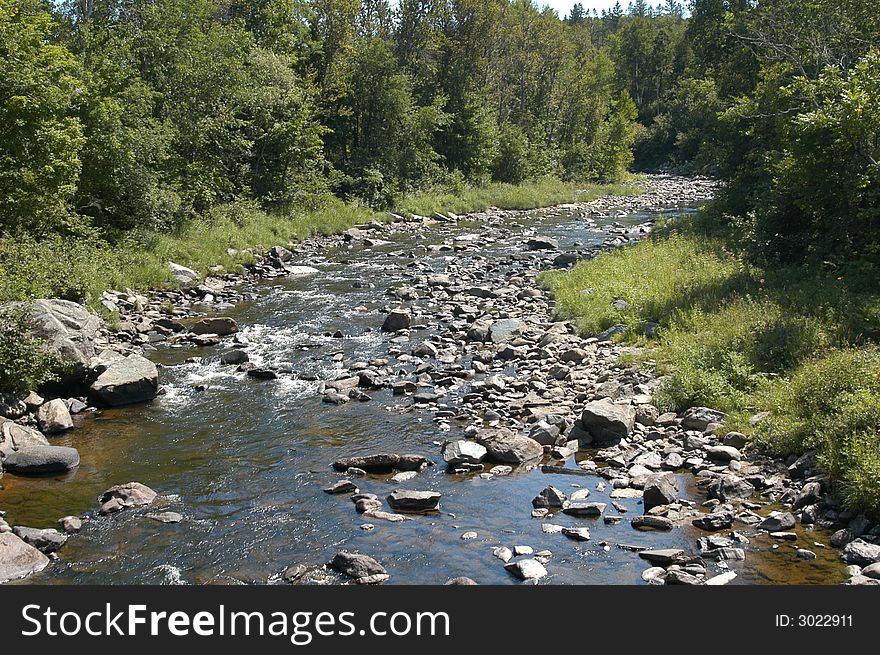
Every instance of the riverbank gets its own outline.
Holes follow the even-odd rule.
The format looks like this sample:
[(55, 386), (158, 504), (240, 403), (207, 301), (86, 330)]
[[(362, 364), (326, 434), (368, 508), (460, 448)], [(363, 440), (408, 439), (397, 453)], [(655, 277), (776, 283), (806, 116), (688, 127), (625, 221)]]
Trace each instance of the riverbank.
[[(805, 452), (812, 471), (806, 484), (822, 485), (821, 501), (799, 504), (801, 520), (858, 535), (880, 515), (880, 389), (877, 376), (880, 365), (876, 344), (880, 328), (875, 309), (880, 301), (872, 272), (853, 261), (847, 269), (823, 270), (781, 265), (765, 268), (751, 261), (705, 224), (711, 217), (681, 221), (633, 248), (607, 254), (566, 273), (549, 273), (541, 280), (558, 297), (561, 315), (574, 320), (585, 335), (609, 329), (640, 350), (629, 358), (665, 376), (654, 397), (660, 411), (682, 411), (699, 404), (729, 413), (725, 424), (745, 434), (756, 451), (785, 459), (790, 466)], [(849, 538), (840, 533), (835, 542)]]
[[(618, 366), (621, 345), (578, 335), (574, 323), (554, 321), (555, 302), (534, 285), (537, 274), (639, 239), (652, 230), (653, 219), (591, 219), (639, 198), (613, 198), (542, 213), (537, 223), (525, 212), (500, 212), (366, 225), (338, 237), (317, 237), (293, 246), (273, 248), (235, 285), (209, 287), (208, 279), (175, 296), (115, 296), (123, 319), (135, 328), (110, 344), (117, 350), (141, 351), (162, 363), (162, 396), (149, 411), (119, 409), (94, 422), (90, 414), (74, 419), (94, 434), (104, 423), (122, 449), (138, 451), (113, 464), (113, 451), (84, 450), (84, 467), (94, 467), (98, 456), (110, 473), (140, 479), (170, 498), (167, 509), (181, 518), (173, 541), (195, 558), (198, 545), (185, 547), (206, 522), (232, 547), (242, 538), (235, 526), (260, 536), (261, 551), (276, 537), (290, 544), (290, 533), (251, 525), (268, 511), (276, 491), (257, 494), (258, 512), (217, 524), (210, 507), (225, 507), (241, 484), (256, 491), (265, 479), (273, 491), (296, 478), (295, 503), (307, 503), (308, 514), (340, 527), (316, 542), (315, 553), (297, 552), (289, 578), (304, 581), (326, 578), (320, 563), (329, 547), (369, 549), (398, 582), (426, 580), (381, 544), (405, 543), (428, 548), (422, 531), (431, 530), (431, 553), (449, 563), (438, 570), (488, 581), (545, 571), (550, 580), (581, 581), (567, 551), (575, 547), (580, 558), (609, 557), (632, 570), (633, 550), (674, 550), (642, 557), (656, 565), (645, 580), (694, 583), (720, 576), (713, 584), (733, 579), (748, 552), (750, 563), (790, 537), (769, 537), (766, 527), (730, 544), (714, 536), (695, 550), (697, 521), (711, 515), (711, 526), (729, 513), (749, 533), (778, 499), (775, 484), (760, 487), (761, 497), (741, 501), (723, 487), (738, 472), (748, 484), (774, 476), (734, 455), (693, 412), (662, 419), (649, 403), (657, 380), (648, 373)], [(201, 461), (183, 451), (195, 436), (197, 453), (231, 440), (237, 448), (204, 472), (221, 478), (222, 495), (198, 501), (214, 483), (200, 480), (201, 466), (174, 466), (174, 462)], [(113, 533), (113, 521), (85, 512), (95, 522), (64, 551), (72, 555)], [(172, 535), (135, 511), (119, 523), (144, 536), (144, 549)], [(302, 305), (303, 318), (263, 316), (273, 327), (255, 325), (239, 307), (257, 307), (268, 302), (275, 313)], [(296, 456), (280, 475), (249, 473), (253, 454), (279, 467), (290, 439)], [(332, 437), (303, 462), (299, 453), (328, 429), (299, 424), (307, 415), (329, 423)], [(179, 420), (187, 415), (211, 430), (178, 440)], [(356, 460), (368, 454), (401, 452), (418, 452), (420, 459)], [(409, 511), (441, 497), (444, 512), (420, 517)], [(813, 560), (782, 560), (795, 571), (828, 561), (823, 551)], [(278, 414), (274, 398), (293, 389), (301, 396)], [(428, 495), (392, 494), (390, 513), (381, 509), (389, 485)], [(696, 192), (690, 182), (659, 178), (655, 184), (680, 185), (684, 196)], [(158, 431), (129, 440), (119, 430), (140, 433), (144, 420)], [(185, 399), (184, 414), (150, 419)], [(91, 486), (93, 497), (110, 484), (101, 475)], [(319, 490), (324, 487), (353, 496), (354, 504)], [(554, 488), (553, 480), (576, 481), (572, 491)], [(446, 460), (451, 475), (441, 465), (422, 469), (427, 460)], [(706, 485), (710, 498), (692, 488), (694, 478)], [(243, 566), (233, 547), (229, 567)], [(394, 280), (383, 295), (370, 288)], [(255, 429), (258, 440), (250, 445), (242, 440)], [(286, 414), (295, 422), (279, 435)], [(566, 232), (545, 231), (560, 221)], [(193, 329), (204, 321), (217, 332)], [(67, 432), (64, 440), (76, 443), (76, 432)], [(363, 418), (363, 436), (352, 432)]]

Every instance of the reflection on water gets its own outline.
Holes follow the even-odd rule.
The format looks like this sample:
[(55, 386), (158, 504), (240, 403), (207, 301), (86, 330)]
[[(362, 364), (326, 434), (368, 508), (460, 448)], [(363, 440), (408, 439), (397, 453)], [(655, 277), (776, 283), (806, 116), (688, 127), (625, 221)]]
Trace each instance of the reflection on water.
[[(251, 379), (216, 362), (221, 349), (162, 348), (151, 356), (160, 364), (164, 394), (146, 406), (113, 410), (77, 419), (77, 428), (52, 442), (79, 448), (82, 466), (67, 475), (34, 479), (5, 475), (0, 481), (0, 505), (11, 524), (50, 528), (60, 517), (94, 510), (98, 494), (114, 484), (137, 480), (165, 495), (168, 508), (185, 516), (180, 524), (162, 524), (134, 512), (93, 520), (61, 550), (59, 562), (21, 583), (235, 584), (276, 582), (284, 568), (294, 563), (321, 564), (342, 547), (372, 554), (388, 568), (392, 583), (440, 583), (463, 574), (483, 583), (515, 583), (491, 552), (495, 545), (525, 545), (554, 552), (545, 581), (564, 584), (639, 583), (645, 563), (617, 544), (694, 549), (698, 531), (685, 526), (670, 533), (636, 533), (627, 522), (608, 527), (600, 521), (557, 515), (551, 522), (591, 526), (592, 541), (581, 543), (541, 532), (541, 521), (530, 517), (532, 497), (549, 483), (569, 493), (578, 485), (589, 486), (594, 500), (609, 502), (608, 492), (595, 491), (600, 478), (526, 472), (493, 479), (445, 475), (438, 465), (409, 485), (442, 491), (442, 513), (395, 525), (376, 520), (373, 531), (359, 529), (364, 522), (347, 498), (327, 495), (320, 490), (338, 478), (328, 464), (338, 457), (384, 451), (421, 453), (439, 461), (439, 443), (450, 435), (427, 413), (409, 410), (404, 399), (387, 391), (373, 393), (374, 401), (338, 407), (320, 403), (318, 379), (331, 377), (351, 363), (385, 355), (386, 339), (379, 331), (387, 288), (407, 283), (412, 253), (431, 262), (434, 271), (441, 273), (452, 259), (448, 252), (425, 254), (425, 246), (483, 232), (484, 224), (443, 225), (420, 235), (398, 235), (390, 245), (367, 250), (339, 248), (307, 263), (322, 270), (320, 276), (260, 283), (255, 298), (228, 312), (242, 327), (251, 360), (260, 365), (287, 366), (292, 373), (270, 382)], [(799, 545), (817, 551), (817, 561), (798, 560), (789, 542), (772, 551), (768, 537), (753, 538), (745, 563), (730, 563), (741, 574), (737, 583), (836, 583), (843, 580), (843, 568), (833, 550), (811, 546), (829, 536), (800, 529)], [(563, 248), (600, 242), (603, 232), (578, 217), (558, 216), (544, 219), (539, 230), (560, 240)], [(517, 240), (498, 239), (474, 252), (484, 258), (515, 253)], [(362, 490), (384, 496), (395, 486), (384, 476), (372, 476), (358, 482)], [(700, 498), (689, 477), (682, 476), (679, 487)], [(642, 511), (637, 500), (622, 500), (632, 513)], [(648, 218), (645, 213), (618, 220), (635, 224)], [(460, 534), (473, 530), (479, 537), (465, 541)]]

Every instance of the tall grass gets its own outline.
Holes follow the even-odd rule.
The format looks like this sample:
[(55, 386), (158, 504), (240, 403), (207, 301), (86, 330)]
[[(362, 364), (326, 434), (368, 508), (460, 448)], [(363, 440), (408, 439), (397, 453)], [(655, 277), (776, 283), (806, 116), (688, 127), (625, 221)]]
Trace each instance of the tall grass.
[[(821, 465), (832, 476), (848, 508), (880, 515), (880, 352), (872, 342), (880, 338), (880, 294), (873, 265), (859, 261), (836, 267), (776, 266), (766, 269), (747, 263), (742, 256), (725, 248), (725, 240), (707, 235), (686, 222), (634, 246), (601, 255), (570, 270), (544, 274), (540, 279), (555, 295), (561, 316), (574, 319), (585, 334), (593, 334), (619, 322), (634, 328), (624, 337), (648, 347), (641, 361), (650, 363), (665, 377), (654, 399), (661, 409), (682, 410), (693, 405), (706, 405), (732, 412), (739, 428), (751, 433), (755, 443), (768, 452), (783, 455), (816, 449)], [(745, 418), (757, 410), (769, 410), (771, 416), (752, 427)], [(647, 320), (659, 324), (655, 337), (649, 339), (642, 328)]]

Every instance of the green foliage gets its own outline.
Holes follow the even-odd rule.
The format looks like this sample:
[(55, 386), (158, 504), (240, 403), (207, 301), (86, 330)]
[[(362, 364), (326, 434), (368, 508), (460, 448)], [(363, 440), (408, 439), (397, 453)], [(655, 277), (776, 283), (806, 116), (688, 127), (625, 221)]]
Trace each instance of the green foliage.
[(76, 62), (70, 51), (55, 40), (53, 19), (47, 3), (40, 0), (0, 0), (0, 145), (0, 231), (45, 233), (75, 226), (67, 203), (75, 190), (81, 167), (79, 151), (83, 143), (82, 126), (71, 110), (81, 84), (76, 76)]
[(45, 343), (32, 335), (29, 328), (30, 314), (25, 304), (8, 304), (0, 307), (0, 393), (18, 394), (39, 388), (43, 384), (57, 380), (59, 372), (65, 370), (66, 364), (56, 355), (44, 350)]
[(877, 516), (880, 511), (880, 352), (872, 348), (837, 350), (804, 365), (788, 380), (770, 385), (761, 396), (762, 404), (773, 412), (756, 426), (753, 439), (772, 453), (785, 454), (816, 450), (821, 463), (839, 484), (842, 496), (849, 510), (870, 512)]

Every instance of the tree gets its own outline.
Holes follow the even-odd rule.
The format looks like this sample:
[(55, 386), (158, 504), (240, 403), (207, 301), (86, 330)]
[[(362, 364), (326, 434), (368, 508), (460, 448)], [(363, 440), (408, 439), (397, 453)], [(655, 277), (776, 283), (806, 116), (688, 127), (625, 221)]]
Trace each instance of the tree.
[(81, 170), (80, 151), (83, 145), (83, 129), (73, 110), (75, 101), (82, 91), (82, 82), (77, 76), (75, 59), (69, 50), (54, 39), (57, 28), (48, 4), (40, 0), (0, 0), (0, 142), (0, 229), (7, 232), (28, 231), (38, 235), (60, 230), (78, 229), (79, 225), (68, 209), (68, 202), (75, 192)]

